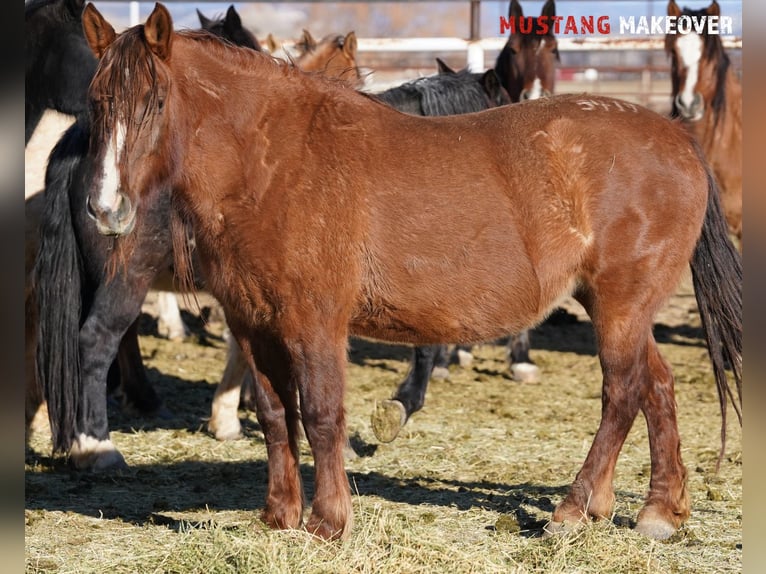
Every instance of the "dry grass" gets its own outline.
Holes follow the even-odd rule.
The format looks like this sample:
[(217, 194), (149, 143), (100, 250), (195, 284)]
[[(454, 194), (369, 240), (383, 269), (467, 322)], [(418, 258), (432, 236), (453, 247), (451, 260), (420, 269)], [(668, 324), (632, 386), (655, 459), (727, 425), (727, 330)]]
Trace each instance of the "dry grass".
[[(131, 572), (408, 573), (589, 573), (740, 572), (742, 567), (742, 497), (741, 430), (732, 421), (726, 459), (716, 476), (720, 417), (711, 373), (690, 289), (685, 285), (660, 317), (657, 337), (676, 374), (683, 456), (688, 469), (693, 512), (686, 526), (668, 542), (655, 542), (638, 535), (630, 528), (648, 488), (648, 446), (644, 422), (639, 418), (623, 448), (615, 480), (617, 503), (614, 520), (590, 524), (565, 536), (541, 540), (540, 531), (581, 464), (599, 421), (600, 375), (589, 324), (583, 321), (558, 326), (544, 325), (533, 333), (535, 357), (545, 373), (542, 384), (522, 385), (507, 378), (502, 346), (479, 346), (474, 369), (453, 369), (449, 381), (432, 381), (423, 410), (415, 415), (393, 444), (376, 444), (369, 421), (374, 402), (388, 397), (407, 369), (408, 348), (353, 341), (349, 361), (347, 407), (349, 432), (358, 457), (346, 464), (354, 495), (354, 531), (347, 543), (321, 543), (302, 532), (267, 531), (256, 518), (265, 498), (266, 452), (254, 414), (242, 412), (247, 438), (222, 444), (205, 433), (204, 421), (226, 355), (219, 322), (196, 326), (194, 340), (175, 344), (153, 335), (153, 325), (147, 319), (141, 345), (152, 377), (174, 416), (163, 420), (147, 420), (113, 409), (111, 435), (132, 468), (119, 476), (72, 472), (60, 458), (50, 459), (47, 437), (35, 436), (26, 463), (26, 572)], [(309, 497), (313, 489), (312, 459), (304, 446), (303, 477)]]

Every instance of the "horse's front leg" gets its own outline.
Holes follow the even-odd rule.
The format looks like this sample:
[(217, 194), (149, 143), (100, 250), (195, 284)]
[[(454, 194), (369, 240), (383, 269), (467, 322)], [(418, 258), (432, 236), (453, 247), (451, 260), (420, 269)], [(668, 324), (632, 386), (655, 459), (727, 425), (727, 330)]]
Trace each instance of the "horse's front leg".
[(242, 352), (239, 345), (232, 336), (230, 341), (226, 366), (220, 383), (217, 388), (212, 402), (211, 417), (208, 423), (208, 430), (219, 440), (231, 440), (241, 437), (241, 426), (238, 416), (238, 411), (243, 381), (249, 368), (247, 361)]
[(519, 333), (510, 335), (508, 343), (509, 363), (511, 372), (513, 379), (522, 382), (538, 382), (540, 378), (540, 371), (531, 358), (529, 354), (531, 348), (528, 330), (524, 330)]
[(344, 539), (350, 534), (353, 520), (349, 482), (344, 469), (344, 449), (346, 442), (346, 431), (344, 405), (346, 354), (347, 335), (340, 328), (334, 331), (336, 338), (326, 332), (316, 336), (311, 340), (290, 345), (294, 359), (295, 371), (300, 397), (302, 420), (315, 462), (315, 494), (312, 504), (312, 512), (306, 527), (308, 531), (324, 539)]
[(298, 396), (292, 375), (291, 361), (283, 344), (273, 338), (271, 334), (263, 332), (251, 336), (230, 323), (230, 328), (239, 345), (242, 356), (253, 374), (257, 418), (262, 429), (267, 448), (268, 460), (268, 482), (265, 506), (260, 518), (271, 528), (280, 529), (297, 528), (302, 524), (303, 502), (303, 491), (299, 469), (299, 451), (298, 447), (299, 427)]

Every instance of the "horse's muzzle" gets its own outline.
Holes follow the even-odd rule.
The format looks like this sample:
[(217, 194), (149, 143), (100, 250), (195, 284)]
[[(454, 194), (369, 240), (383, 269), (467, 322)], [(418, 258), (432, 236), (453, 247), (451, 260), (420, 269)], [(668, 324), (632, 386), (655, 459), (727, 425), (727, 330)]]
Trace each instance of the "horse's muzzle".
[(680, 93), (677, 94), (675, 98), (675, 103), (677, 111), (682, 118), (689, 121), (697, 121), (703, 118), (704, 112), (704, 101), (699, 93), (695, 91), (693, 99), (690, 105), (687, 105), (683, 100)]
[(553, 94), (547, 89), (542, 89), (537, 96), (534, 95), (532, 90), (523, 90), (520, 95), (521, 101), (524, 101), (532, 99), (537, 99), (549, 97)]
[(90, 201), (90, 197), (86, 197), (86, 211), (89, 217), (95, 221), (98, 230), (101, 234), (109, 236), (119, 236), (128, 234), (133, 230), (136, 220), (136, 211), (133, 207), (128, 197), (124, 193), (119, 194), (120, 199), (119, 204), (116, 210), (104, 209), (92, 205)]

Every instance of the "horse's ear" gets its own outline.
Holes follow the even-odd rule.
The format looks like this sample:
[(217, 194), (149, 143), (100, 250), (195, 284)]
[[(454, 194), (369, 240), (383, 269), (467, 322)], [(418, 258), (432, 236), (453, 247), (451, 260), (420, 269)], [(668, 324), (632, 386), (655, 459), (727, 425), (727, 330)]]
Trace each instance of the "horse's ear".
[(351, 31), (345, 36), (343, 44), (343, 50), (346, 55), (351, 59), (355, 59), (357, 51), (357, 40), (355, 32)]
[(197, 7), (196, 11), (200, 22), (201, 27), (204, 29), (209, 29), (212, 23), (212, 20), (203, 15)]
[(542, 9), (541, 16), (546, 16), (549, 20), (556, 16), (555, 1), (553, 0), (547, 0), (545, 4)]
[(444, 61), (437, 57), (436, 59), (438, 72), (439, 75), (454, 75), (455, 71), (447, 65)]
[(233, 4), (228, 7), (226, 14), (225, 21), (226, 26), (230, 29), (242, 29), (242, 24), (241, 19)]
[(88, 43), (96, 58), (100, 59), (108, 47), (114, 40), (116, 36), (114, 29), (103, 17), (93, 4), (89, 3), (85, 7), (82, 14), (83, 26), (83, 32)]
[(150, 49), (155, 55), (161, 59), (166, 59), (170, 56), (173, 28), (172, 19), (169, 12), (165, 6), (156, 2), (154, 9), (148, 18), (144, 27), (144, 35), (147, 43)]
[(481, 82), (485, 90), (488, 94), (494, 98), (502, 88), (501, 89), (501, 84), (498, 76), (494, 69), (490, 68), (484, 73), (482, 77)]
[(516, 0), (511, 0), (509, 7), (509, 20), (514, 19), (519, 20), (517, 19), (523, 18), (523, 12), (520, 3)]
[(720, 14), (720, 7), (717, 1), (718, 0), (713, 0), (712, 4), (706, 9), (706, 12), (708, 16), (719, 16)]
[(681, 11), (677, 4), (676, 4), (675, 0), (670, 0), (667, 7), (667, 15), (670, 16), (677, 17), (681, 15)]
[(269, 52), (269, 53), (274, 54), (279, 48), (275, 39), (272, 34), (273, 33), (269, 33), (266, 39), (266, 45)]
[(305, 52), (309, 52), (315, 49), (317, 44), (316, 41), (307, 29), (303, 29), (301, 38), (296, 45)]

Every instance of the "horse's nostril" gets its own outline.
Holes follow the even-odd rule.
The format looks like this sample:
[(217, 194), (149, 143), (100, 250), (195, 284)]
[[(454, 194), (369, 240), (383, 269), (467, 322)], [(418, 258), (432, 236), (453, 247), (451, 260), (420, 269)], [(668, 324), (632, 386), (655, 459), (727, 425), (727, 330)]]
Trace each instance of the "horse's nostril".
[(132, 206), (131, 202), (127, 195), (120, 193), (120, 204), (117, 211), (115, 215), (118, 221), (120, 221), (124, 219), (131, 214)]
[(97, 220), (97, 217), (90, 202), (90, 197), (86, 195), (86, 212), (89, 217), (94, 220)]

